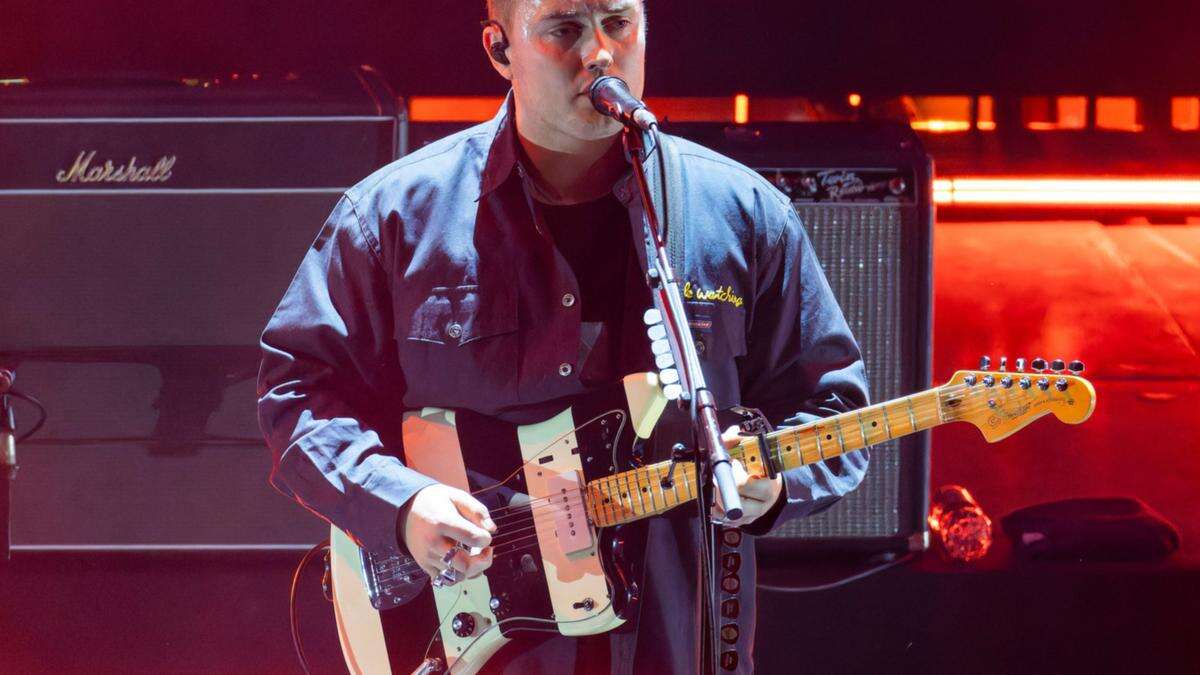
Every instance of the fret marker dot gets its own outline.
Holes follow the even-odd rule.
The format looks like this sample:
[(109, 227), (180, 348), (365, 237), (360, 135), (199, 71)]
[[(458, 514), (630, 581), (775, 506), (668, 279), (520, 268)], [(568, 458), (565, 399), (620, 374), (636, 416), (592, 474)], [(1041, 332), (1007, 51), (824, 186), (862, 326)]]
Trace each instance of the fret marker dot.
[(831, 440), (832, 437), (831, 434), (827, 434), (826, 438), (828, 439), (826, 440)]
[(877, 422), (876, 421), (872, 421), (871, 423), (872, 427), (876, 427), (877, 426)]

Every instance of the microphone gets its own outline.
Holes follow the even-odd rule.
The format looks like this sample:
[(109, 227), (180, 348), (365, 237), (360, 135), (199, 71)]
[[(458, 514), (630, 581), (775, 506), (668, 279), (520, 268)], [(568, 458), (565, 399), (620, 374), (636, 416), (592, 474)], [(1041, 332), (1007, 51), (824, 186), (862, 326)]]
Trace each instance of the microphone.
[(0, 396), (11, 390), (15, 381), (15, 373), (12, 371), (4, 369), (0, 369)]
[(648, 131), (659, 122), (644, 103), (632, 95), (626, 82), (618, 77), (605, 75), (597, 78), (591, 86), (589, 93), (590, 99), (597, 111), (619, 121), (626, 126)]

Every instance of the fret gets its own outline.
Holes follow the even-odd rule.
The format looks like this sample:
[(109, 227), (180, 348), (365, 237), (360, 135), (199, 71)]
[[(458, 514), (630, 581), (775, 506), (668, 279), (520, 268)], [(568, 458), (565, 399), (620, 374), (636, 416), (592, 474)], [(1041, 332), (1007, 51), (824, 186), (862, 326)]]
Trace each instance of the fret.
[(819, 426), (815, 426), (814, 429), (817, 446), (818, 454), (821, 460), (825, 460), (825, 454), (822, 445), (820, 435), (821, 437), (821, 431)]
[(887, 415), (886, 404), (880, 404), (880, 408), (882, 412), (883, 416), (884, 424), (884, 428), (887, 434), (888, 440), (892, 440), (894, 437), (891, 429), (891, 425)]
[(615, 474), (610, 481), (611, 490), (610, 497), (614, 506), (614, 522), (620, 522), (627, 510), (623, 500), (621, 497), (622, 491), (620, 478), (620, 474)]
[(917, 419), (912, 404), (912, 397), (910, 396), (903, 399), (906, 403), (909, 417), (912, 428), (911, 427), (910, 433), (915, 433), (918, 429)]
[(628, 472), (627, 481), (632, 480), (633, 484), (633, 489), (637, 496), (638, 500), (638, 504), (640, 509), (637, 515), (645, 515), (648, 513), (645, 502), (643, 492), (639, 480), (639, 473), (636, 469)]
[(649, 494), (651, 502), (651, 508), (656, 513), (660, 512), (655, 499), (653, 485), (648, 475), (644, 475), (646, 483), (644, 488), (645, 492)]
[(846, 452), (846, 448), (843, 436), (840, 420), (838, 420), (838, 416), (834, 416), (830, 418), (834, 423), (837, 433), (837, 438), (840, 448), (840, 452), (837, 454), (843, 454)]
[(602, 496), (601, 506), (605, 507), (605, 518), (610, 524), (615, 521), (616, 513), (615, 508), (612, 503), (611, 490), (611, 476), (603, 478), (599, 485), (600, 493)]
[(856, 417), (858, 421), (863, 441), (863, 447), (870, 445), (864, 421), (862, 416), (861, 411), (856, 411)]
[[(644, 502), (642, 499), (641, 493), (636, 484), (636, 471), (625, 473), (625, 483), (628, 489), (630, 485), (630, 479), (633, 478), (634, 483), (630, 491), (631, 496), (630, 501), (631, 508), (636, 515), (642, 515), (646, 512)], [(637, 496), (637, 505), (634, 504), (633, 496)], [(638, 509), (640, 506), (640, 512)]]

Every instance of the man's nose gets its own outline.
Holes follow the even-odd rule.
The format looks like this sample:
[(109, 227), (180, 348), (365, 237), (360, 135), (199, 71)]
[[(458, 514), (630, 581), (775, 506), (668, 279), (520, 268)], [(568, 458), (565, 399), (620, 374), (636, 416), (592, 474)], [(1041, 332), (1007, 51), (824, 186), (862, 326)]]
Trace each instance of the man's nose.
[(602, 29), (597, 29), (584, 46), (583, 63), (586, 69), (593, 75), (598, 77), (606, 72), (613, 64), (612, 47)]

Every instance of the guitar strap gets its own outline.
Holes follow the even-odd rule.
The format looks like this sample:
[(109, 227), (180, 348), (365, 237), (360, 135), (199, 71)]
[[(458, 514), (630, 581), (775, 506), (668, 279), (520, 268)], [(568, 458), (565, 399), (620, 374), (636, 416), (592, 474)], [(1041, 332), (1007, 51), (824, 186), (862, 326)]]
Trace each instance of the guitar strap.
[[(667, 251), (670, 264), (681, 281), (685, 270), (685, 234), (684, 225), (687, 221), (686, 178), (683, 164), (679, 157), (678, 148), (675, 139), (661, 132), (658, 136), (662, 145), (662, 151), (661, 162), (658, 154), (654, 153), (653, 170), (649, 174), (651, 181), (650, 187), (659, 221), (666, 234), (667, 242)], [(666, 212), (662, 211), (664, 187), (667, 198), (666, 202), (667, 208)]]

